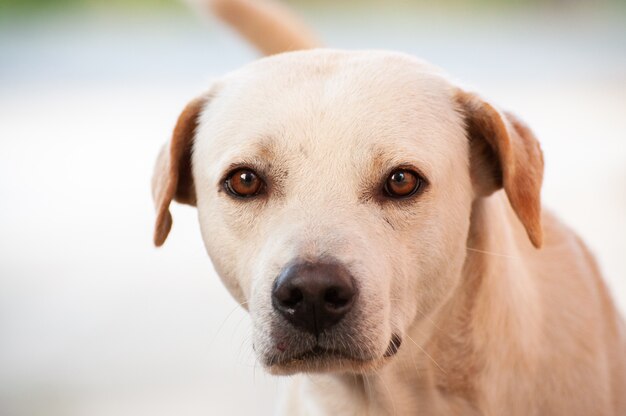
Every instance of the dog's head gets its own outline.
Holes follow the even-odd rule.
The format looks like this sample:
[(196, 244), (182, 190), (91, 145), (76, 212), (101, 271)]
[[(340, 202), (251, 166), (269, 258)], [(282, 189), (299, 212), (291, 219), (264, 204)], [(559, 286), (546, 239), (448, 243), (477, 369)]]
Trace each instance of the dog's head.
[(218, 81), (209, 92), (189, 104), (179, 118), (171, 143), (165, 147), (158, 161), (153, 185), (158, 214), (155, 236), (157, 246), (164, 242), (172, 222), (168, 207), (172, 199), (197, 206), (203, 238), (216, 269), (233, 296), (248, 309), (253, 321), (255, 351), (270, 372), (364, 370), (384, 364), (396, 353), (410, 326), (432, 313), (448, 299), (461, 278), (473, 201), (503, 188), (534, 246), (542, 244), (539, 195), (543, 165), (540, 148), (529, 130), (510, 115), (503, 114), (483, 100), (452, 85), (437, 70), (413, 58), (394, 53), (315, 50), (283, 54), (257, 61)]

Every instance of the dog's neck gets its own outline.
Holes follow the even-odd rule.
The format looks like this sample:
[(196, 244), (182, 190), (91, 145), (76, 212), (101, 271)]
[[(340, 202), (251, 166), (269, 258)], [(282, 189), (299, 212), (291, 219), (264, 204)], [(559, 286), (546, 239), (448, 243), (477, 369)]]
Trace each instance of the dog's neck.
[[(368, 414), (373, 415), (396, 414), (415, 414), (418, 410), (427, 414), (470, 414), (475, 410), (468, 404), (480, 402), (484, 395), (495, 394), (485, 390), (481, 384), (488, 378), (492, 368), (501, 368), (502, 363), (497, 363), (492, 360), (511, 360), (532, 361), (528, 353), (537, 340), (519, 335), (537, 333), (524, 328), (535, 323), (540, 311), (528, 309), (528, 305), (539, 304), (528, 300), (536, 295), (530, 278), (526, 279), (520, 269), (525, 267), (522, 261), (531, 246), (520, 246), (520, 233), (525, 233), (511, 209), (503, 193), (499, 192), (490, 197), (477, 200), (473, 206), (465, 261), (454, 295), (434, 313), (414, 323), (408, 332), (401, 348), (392, 362), (378, 371), (363, 375), (352, 374), (307, 376), (300, 387), (306, 389), (306, 401), (321, 414)], [(342, 403), (326, 403), (329, 397), (343, 397)], [(512, 269), (516, 269), (515, 278), (510, 278)], [(388, 385), (394, 385), (394, 391), (389, 390)], [(343, 391), (342, 395), (335, 394), (337, 390)], [(306, 414), (317, 414), (314, 409)], [(356, 403), (363, 408), (354, 409)], [(499, 334), (496, 340), (492, 334)]]

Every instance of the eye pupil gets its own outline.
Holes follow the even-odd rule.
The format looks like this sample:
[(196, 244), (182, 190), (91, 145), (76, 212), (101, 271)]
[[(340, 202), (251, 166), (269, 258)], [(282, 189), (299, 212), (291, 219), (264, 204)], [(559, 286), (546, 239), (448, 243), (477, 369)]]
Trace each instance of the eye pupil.
[(398, 173), (394, 173), (391, 178), (393, 182), (400, 183), (404, 182), (405, 178), (405, 176), (403, 172), (396, 172)]
[(250, 186), (253, 182), (255, 178), (255, 176), (253, 173), (249, 172), (245, 172), (241, 174), (240, 177), (241, 182), (245, 184), (246, 186)]

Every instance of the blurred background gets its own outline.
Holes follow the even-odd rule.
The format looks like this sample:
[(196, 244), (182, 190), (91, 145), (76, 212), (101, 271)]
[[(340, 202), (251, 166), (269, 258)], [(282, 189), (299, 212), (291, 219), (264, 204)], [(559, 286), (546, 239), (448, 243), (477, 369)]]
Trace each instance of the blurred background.
[[(160, 145), (167, 140), (180, 109), (215, 77), (257, 58), (256, 52), (215, 20), (174, 0), (0, 0), (0, 416), (199, 415), (269, 415), (284, 380), (268, 377), (257, 364), (251, 349), (249, 319), (224, 290), (204, 251), (193, 208), (174, 206), (175, 225), (166, 246), (158, 250), (152, 247), (153, 208), (149, 190), (152, 167)], [(330, 46), (345, 48), (380, 48), (406, 51), (433, 62), (504, 107), (513, 110), (532, 126), (543, 145), (547, 163), (543, 197), (546, 205), (577, 230), (595, 252), (622, 312), (626, 305), (626, 2), (594, 1), (356, 1), (327, 1), (288, 1)]]

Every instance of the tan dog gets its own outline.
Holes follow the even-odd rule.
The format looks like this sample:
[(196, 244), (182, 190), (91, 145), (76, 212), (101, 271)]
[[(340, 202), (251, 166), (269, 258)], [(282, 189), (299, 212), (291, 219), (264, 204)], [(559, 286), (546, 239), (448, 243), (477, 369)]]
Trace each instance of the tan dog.
[[(280, 54), (262, 59), (226, 76), (186, 107), (179, 119), (171, 142), (159, 156), (153, 185), (158, 214), (154, 243), (162, 245), (173, 223), (168, 208), (172, 200), (197, 206), (206, 249), (228, 290), (251, 314), (256, 355), (272, 374), (308, 374), (295, 376), (283, 412), (288, 415), (486, 414), (493, 415), (626, 415), (626, 334), (591, 253), (571, 230), (540, 208), (543, 161), (540, 146), (530, 130), (513, 115), (502, 112), (478, 96), (451, 84), (439, 70), (407, 55), (387, 52), (346, 52), (320, 49)], [(318, 44), (290, 15), (275, 4), (237, 0), (213, 2), (217, 12), (266, 52), (311, 48)]]

